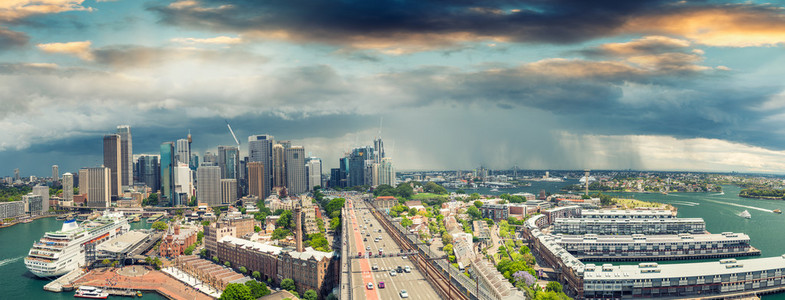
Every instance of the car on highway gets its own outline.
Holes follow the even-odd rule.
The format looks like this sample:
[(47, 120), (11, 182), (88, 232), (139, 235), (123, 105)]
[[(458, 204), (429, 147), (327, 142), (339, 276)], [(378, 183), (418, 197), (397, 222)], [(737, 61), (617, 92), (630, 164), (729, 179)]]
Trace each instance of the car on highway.
[(370, 246), (366, 246), (366, 251), (370, 251)]
[(367, 283), (367, 288), (368, 290), (372, 290), (374, 287), (373, 283), (372, 282), (368, 282), (370, 283)]
[(378, 270), (379, 269), (378, 264), (374, 264), (372, 267), (372, 270)]
[(395, 277), (393, 276), (397, 276), (397, 272), (394, 270), (390, 270), (389, 275)]
[(358, 252), (358, 258), (363, 256), (363, 252)]
[(397, 266), (396, 271), (399, 273), (403, 273), (403, 267), (401, 266)]
[(367, 242), (367, 238), (363, 238), (363, 241), (366, 242)]
[(380, 281), (378, 285), (379, 288), (385, 288), (385, 283), (382, 281)]
[(408, 292), (405, 290), (401, 290), (399, 294), (401, 298), (408, 298), (409, 296)]
[(411, 273), (411, 267), (409, 266), (405, 266), (404, 269), (405, 273)]

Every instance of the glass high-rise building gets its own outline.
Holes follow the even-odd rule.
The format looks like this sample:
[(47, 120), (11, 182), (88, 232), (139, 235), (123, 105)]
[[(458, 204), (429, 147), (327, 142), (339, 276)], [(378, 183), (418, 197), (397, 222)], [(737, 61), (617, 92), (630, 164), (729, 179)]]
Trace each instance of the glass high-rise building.
[(239, 179), (239, 152), (237, 146), (218, 146), (218, 165), (221, 169), (222, 175), (221, 173), (222, 179)]
[(105, 135), (103, 139), (103, 150), (104, 166), (110, 169), (110, 190), (111, 196), (116, 197), (122, 193), (122, 171), (122, 159), (121, 136), (117, 134), (112, 134), (108, 135)]
[(174, 143), (170, 142), (163, 142), (160, 147), (160, 181), (161, 183), (159, 199), (159, 204), (167, 204), (174, 203), (175, 195), (175, 170), (174, 172), (175, 162)]
[(272, 166), (273, 160), (272, 148), (274, 144), (274, 136), (267, 134), (262, 134), (258, 135), (253, 135), (248, 137), (248, 153), (249, 157), (248, 162), (261, 162), (264, 170), (264, 194), (259, 196), (263, 198), (268, 197), (273, 186), (273, 170)]
[(287, 190), (290, 195), (295, 195), (303, 193), (307, 191), (307, 183), (305, 168), (305, 152), (303, 146), (291, 146), (290, 148), (286, 148), (285, 151), (286, 178), (287, 182), (286, 186)]

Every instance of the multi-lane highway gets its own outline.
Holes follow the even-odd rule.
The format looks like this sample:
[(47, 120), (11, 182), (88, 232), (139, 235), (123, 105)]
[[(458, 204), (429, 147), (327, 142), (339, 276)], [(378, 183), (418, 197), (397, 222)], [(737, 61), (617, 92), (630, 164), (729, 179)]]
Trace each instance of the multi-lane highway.
[[(437, 293), (413, 262), (406, 257), (397, 255), (387, 256), (391, 254), (400, 253), (400, 249), (379, 223), (371, 214), (368, 209), (367, 204), (358, 197), (348, 197), (346, 203), (349, 213), (349, 217), (346, 221), (350, 222), (349, 244), (351, 265), (351, 287), (352, 299), (401, 299), (400, 292), (406, 290), (410, 299), (439, 299)], [(395, 277), (389, 273), (399, 266), (403, 268), (410, 266), (411, 273), (396, 273)], [(380, 248), (386, 256), (379, 256)], [(369, 282), (373, 285), (373, 289), (368, 289)], [(384, 288), (379, 287), (380, 282), (384, 282)], [(363, 257), (357, 257), (361, 252)], [(375, 241), (380, 236), (381, 240)], [(368, 255), (370, 251), (372, 255)]]

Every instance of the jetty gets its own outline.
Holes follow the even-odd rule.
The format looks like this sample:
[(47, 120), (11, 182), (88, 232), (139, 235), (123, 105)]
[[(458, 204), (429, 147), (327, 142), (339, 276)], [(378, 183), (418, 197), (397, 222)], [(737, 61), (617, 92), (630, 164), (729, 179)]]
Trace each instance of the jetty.
[(45, 285), (43, 289), (47, 291), (54, 292), (59, 292), (68, 291), (72, 289), (71, 283), (79, 278), (84, 275), (84, 271), (81, 268), (77, 268)]

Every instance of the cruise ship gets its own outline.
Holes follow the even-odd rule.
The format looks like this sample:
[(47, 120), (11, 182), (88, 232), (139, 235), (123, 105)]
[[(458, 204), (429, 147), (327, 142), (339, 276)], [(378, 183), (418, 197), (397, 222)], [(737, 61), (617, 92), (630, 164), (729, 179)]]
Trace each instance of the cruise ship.
[(80, 225), (73, 219), (64, 221), (61, 230), (53, 232), (47, 232), (39, 241), (35, 242), (24, 260), (27, 268), (30, 272), (39, 277), (54, 277), (63, 275), (85, 264), (85, 245), (92, 243), (99, 244), (129, 230), (130, 226), (124, 216), (120, 213), (106, 212), (101, 216), (93, 220), (84, 221)]

